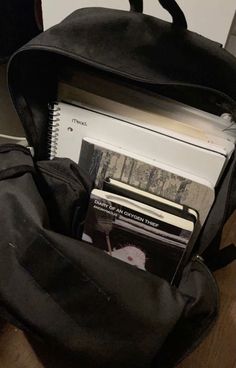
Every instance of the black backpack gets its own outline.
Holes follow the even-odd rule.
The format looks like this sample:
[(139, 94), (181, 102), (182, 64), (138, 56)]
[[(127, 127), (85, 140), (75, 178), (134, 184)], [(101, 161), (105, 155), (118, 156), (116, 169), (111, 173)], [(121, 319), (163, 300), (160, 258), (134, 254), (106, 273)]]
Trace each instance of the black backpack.
[(236, 117), (236, 60), (218, 44), (187, 30), (186, 18), (174, 0), (160, 0), (161, 4), (170, 12), (173, 18), (173, 24), (142, 14), (142, 1), (130, 1), (131, 11), (124, 11), (102, 8), (87, 8), (76, 11), (59, 24), (38, 36), (14, 54), (9, 62), (8, 73), (10, 93), (25, 130), (29, 144), (34, 148), (34, 159), (27, 149), (17, 145), (4, 145), (0, 147), (0, 168), (1, 224), (2, 232), (0, 242), (0, 315), (25, 330), (31, 336), (46, 343), (67, 359), (67, 366), (102, 368), (108, 367), (123, 368), (173, 367), (194, 349), (207, 334), (217, 317), (219, 305), (219, 297), (217, 285), (210, 271), (226, 264), (235, 258), (235, 247), (231, 246), (220, 253), (219, 246), (223, 225), (236, 207), (236, 159), (233, 155), (216, 189), (216, 200), (192, 252), (189, 256), (178, 287), (172, 286), (157, 276), (143, 272), (109, 256), (75, 238), (75, 225), (83, 221), (91, 189), (90, 180), (77, 165), (68, 159), (58, 158), (49, 162), (47, 148), (48, 122), (48, 102), (57, 99), (57, 84), (61, 71), (72, 65), (75, 74), (82, 68), (124, 83), (153, 91), (219, 115), (226, 112)]

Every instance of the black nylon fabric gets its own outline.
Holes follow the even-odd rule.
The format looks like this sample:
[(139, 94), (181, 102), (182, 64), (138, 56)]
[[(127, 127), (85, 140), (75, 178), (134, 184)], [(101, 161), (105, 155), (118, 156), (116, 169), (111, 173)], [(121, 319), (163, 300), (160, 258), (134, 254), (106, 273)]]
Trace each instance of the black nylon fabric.
[(143, 12), (143, 1), (141, 0), (129, 0), (130, 6), (130, 11)]
[(228, 218), (232, 213), (232, 209), (236, 207), (236, 201), (234, 195), (235, 190), (235, 186), (236, 172), (235, 174), (236, 166), (236, 155), (234, 152), (231, 162), (226, 171), (219, 186), (215, 202), (214, 203), (208, 216), (207, 221), (202, 231), (199, 243), (199, 249), (198, 247), (199, 254), (203, 254), (203, 257), (212, 261), (211, 258), (215, 255), (211, 248), (218, 250), (220, 240), (223, 227)]
[[(178, 5), (175, 0), (159, 0), (159, 2), (162, 6), (165, 9), (169, 12), (172, 17), (174, 27), (175, 26), (177, 26), (182, 28), (187, 29), (187, 23), (184, 14)], [(143, 12), (143, 0), (129, 0), (130, 4), (130, 10), (133, 11), (139, 12)]]
[(51, 225), (54, 230), (64, 235), (73, 236), (77, 237), (80, 233), (79, 224), (83, 222), (86, 214), (87, 206), (92, 185), (89, 178), (81, 171), (75, 163), (68, 159), (54, 159), (52, 162), (48, 161), (42, 161), (37, 164), (37, 172), (38, 176), (37, 180), (40, 193), (46, 204), (51, 221)]
[[(208, 310), (212, 308), (212, 304), (219, 305), (219, 300), (217, 300), (217, 294), (213, 291), (218, 288), (209, 271), (205, 265), (205, 277), (203, 277), (202, 272), (201, 263), (195, 263), (188, 266), (183, 275), (179, 288), (179, 290), (190, 295), (194, 298), (194, 290), (192, 282), (194, 280), (198, 291), (202, 290), (199, 295), (199, 298), (194, 300), (190, 314), (187, 310), (185, 315), (179, 320), (174, 328), (169, 335), (155, 359), (155, 367), (161, 367), (170, 368), (176, 365), (176, 362), (180, 362), (194, 350), (208, 333), (213, 320), (217, 318), (217, 312), (210, 315)], [(204, 299), (204, 303), (202, 303), (202, 296)], [(191, 277), (189, 277), (188, 272), (190, 272)], [(208, 282), (206, 282), (206, 277), (208, 278)]]
[[(162, 367), (169, 366), (170, 359), (160, 352), (162, 348), (176, 326), (189, 330), (194, 327), (197, 335), (202, 335), (202, 326), (210, 326), (218, 311), (217, 289), (213, 280), (199, 262), (195, 262), (185, 270), (185, 274), (178, 290), (157, 277), (137, 269), (111, 257), (88, 244), (52, 231), (51, 220), (44, 202), (39, 192), (40, 181), (37, 174), (40, 165), (37, 163), (36, 173), (25, 172), (17, 176), (13, 175), (0, 181), (0, 200), (1, 212), (0, 225), (5, 228), (0, 240), (0, 297), (2, 314), (38, 338), (42, 339), (59, 350), (63, 350), (78, 363), (78, 367), (138, 367), (143, 368), (159, 366), (159, 360), (163, 362)], [(25, 166), (31, 159), (28, 152), (19, 150), (17, 145), (15, 151), (13, 146), (11, 151), (0, 153), (0, 174), (7, 166), (14, 167)], [(189, 345), (189, 336), (187, 332), (176, 352), (172, 349), (176, 355), (172, 362), (178, 360)], [(57, 164), (62, 169), (68, 162), (59, 158)], [(72, 183), (75, 179), (75, 172), (71, 171)]]
[[(76, 11), (59, 24), (46, 31), (28, 43), (24, 51), (31, 47), (42, 47), (42, 52), (45, 48), (53, 52), (64, 53), (81, 57), (83, 62), (94, 63), (101, 67), (110, 67), (114, 72), (118, 71), (123, 75), (133, 76), (154, 83), (187, 83), (205, 86), (217, 89), (234, 97), (236, 93), (230, 75), (234, 78), (235, 64), (235, 58), (214, 42), (190, 31), (173, 29), (172, 24), (144, 14), (103, 8), (85, 8)], [(221, 78), (217, 78), (220, 70), (230, 83), (224, 83)]]

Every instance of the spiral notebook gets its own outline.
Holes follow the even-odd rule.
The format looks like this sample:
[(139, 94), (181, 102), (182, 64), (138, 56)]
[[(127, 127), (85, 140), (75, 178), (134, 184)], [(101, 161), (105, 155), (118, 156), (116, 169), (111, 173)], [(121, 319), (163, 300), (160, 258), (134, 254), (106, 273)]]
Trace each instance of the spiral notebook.
[(165, 169), (168, 167), (169, 171), (173, 172), (210, 187), (214, 188), (222, 172), (226, 162), (226, 157), (219, 153), (176, 139), (172, 137), (135, 124), (128, 121), (119, 119), (110, 115), (105, 112), (99, 112), (85, 105), (73, 105), (62, 102), (58, 102), (51, 106), (49, 114), (50, 118), (49, 143), (49, 158), (60, 157), (67, 157), (78, 163), (80, 155), (81, 147), (83, 138), (87, 137), (97, 139), (128, 151), (132, 153), (155, 161)]

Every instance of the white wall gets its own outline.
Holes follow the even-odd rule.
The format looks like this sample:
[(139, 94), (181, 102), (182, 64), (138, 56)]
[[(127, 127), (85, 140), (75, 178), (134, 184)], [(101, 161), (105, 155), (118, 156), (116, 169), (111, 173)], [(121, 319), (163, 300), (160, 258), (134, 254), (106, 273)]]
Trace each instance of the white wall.
[[(185, 13), (188, 23), (190, 29), (209, 38), (224, 44), (225, 43), (236, 8), (236, 0), (178, 0), (178, 3)], [(129, 4), (128, 0), (48, 0), (42, 0), (44, 20), (45, 29), (46, 29), (62, 20), (62, 19), (73, 11), (79, 8), (91, 6), (100, 6), (128, 10), (129, 8)], [(144, 0), (144, 12), (161, 18), (165, 20), (170, 20), (168, 13), (159, 5), (157, 0)]]

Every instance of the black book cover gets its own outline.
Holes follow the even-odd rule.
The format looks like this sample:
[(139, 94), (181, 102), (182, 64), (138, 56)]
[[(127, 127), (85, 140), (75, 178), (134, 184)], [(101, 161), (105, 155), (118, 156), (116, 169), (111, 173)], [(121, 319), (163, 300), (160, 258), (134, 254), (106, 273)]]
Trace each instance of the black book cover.
[[(119, 201), (119, 197), (123, 200), (121, 196), (111, 195), (99, 190), (93, 190), (91, 196), (90, 203), (84, 228), (83, 236), (83, 240), (88, 242), (99, 248), (114, 257), (138, 268), (155, 274), (171, 282), (179, 266), (192, 235), (193, 228), (189, 227), (181, 228), (183, 219), (180, 219), (179, 227), (169, 222), (169, 214), (158, 217), (152, 210), (148, 211), (149, 207), (135, 201), (124, 199), (124, 204)], [(137, 203), (137, 207), (132, 205)]]

